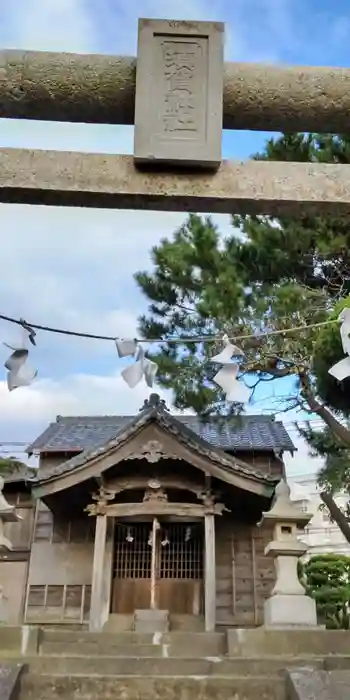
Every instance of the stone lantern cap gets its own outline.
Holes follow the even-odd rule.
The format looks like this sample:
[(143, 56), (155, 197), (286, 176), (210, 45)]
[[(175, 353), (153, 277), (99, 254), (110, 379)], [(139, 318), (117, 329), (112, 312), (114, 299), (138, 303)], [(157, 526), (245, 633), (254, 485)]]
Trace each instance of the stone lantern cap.
[(7, 501), (3, 494), (4, 483), (4, 479), (0, 475), (0, 520), (4, 522), (16, 522), (22, 519), (20, 517), (15, 511), (15, 506), (10, 505)]
[(290, 496), (291, 490), (285, 479), (282, 479), (276, 487), (273, 504), (270, 510), (262, 513), (262, 518), (259, 524), (260, 525), (267, 521), (281, 522), (286, 523), (288, 522), (304, 528), (313, 516), (312, 513), (306, 513), (301, 511), (296, 504), (292, 501)]

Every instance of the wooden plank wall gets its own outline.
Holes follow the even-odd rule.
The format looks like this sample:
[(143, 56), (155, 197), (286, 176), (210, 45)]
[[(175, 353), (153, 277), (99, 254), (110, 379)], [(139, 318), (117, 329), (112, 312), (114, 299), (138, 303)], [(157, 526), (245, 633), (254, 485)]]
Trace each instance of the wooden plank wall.
[(264, 555), (264, 549), (266, 545), (272, 538), (272, 533), (270, 529), (236, 523), (231, 517), (216, 518), (216, 556), (217, 600), (217, 624), (239, 626), (255, 626), (263, 624), (263, 608), (264, 602), (269, 596), (275, 581), (275, 573), (273, 557)]
[(43, 502), (38, 502), (30, 559), (24, 614), (24, 622), (82, 623), (87, 621), (89, 615), (91, 591), (91, 578), (93, 554), (95, 519), (86, 517), (73, 519), (68, 517), (56, 518)]

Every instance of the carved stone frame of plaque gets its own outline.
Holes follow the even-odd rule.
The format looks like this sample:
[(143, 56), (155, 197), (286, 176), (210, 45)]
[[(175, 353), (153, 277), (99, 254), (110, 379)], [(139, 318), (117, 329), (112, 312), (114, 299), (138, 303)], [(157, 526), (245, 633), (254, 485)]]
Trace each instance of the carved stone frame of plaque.
[(219, 22), (199, 22), (139, 19), (136, 81), (134, 155), (135, 164), (188, 166), (194, 169), (217, 169), (221, 162), (223, 95), (223, 60), (224, 24)]

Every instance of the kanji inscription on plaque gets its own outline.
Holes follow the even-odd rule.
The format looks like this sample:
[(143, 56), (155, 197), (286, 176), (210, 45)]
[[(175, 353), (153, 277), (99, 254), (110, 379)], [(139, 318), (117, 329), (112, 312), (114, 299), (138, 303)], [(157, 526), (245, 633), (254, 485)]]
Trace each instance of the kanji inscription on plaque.
[(140, 20), (136, 83), (134, 156), (136, 164), (169, 164), (201, 168), (217, 168), (221, 161), (223, 69), (223, 23)]
[(188, 43), (164, 41), (162, 45), (165, 84), (164, 88), (164, 105), (163, 120), (165, 132), (189, 132), (198, 133), (200, 125), (199, 111), (201, 107), (201, 101), (200, 86), (198, 81), (202, 48), (198, 42)]

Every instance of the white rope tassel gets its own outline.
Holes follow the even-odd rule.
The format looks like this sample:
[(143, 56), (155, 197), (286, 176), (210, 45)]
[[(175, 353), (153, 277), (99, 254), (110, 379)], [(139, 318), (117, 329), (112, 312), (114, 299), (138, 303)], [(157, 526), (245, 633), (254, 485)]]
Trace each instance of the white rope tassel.
[(238, 381), (237, 377), (239, 370), (239, 365), (231, 360), (233, 356), (244, 356), (244, 352), (238, 347), (230, 342), (226, 335), (223, 339), (224, 349), (209, 361), (224, 365), (214, 377), (214, 382), (218, 384), (225, 394), (227, 401), (233, 403), (246, 403), (250, 397), (250, 389)]
[(28, 338), (34, 346), (35, 342), (27, 329), (24, 329), (22, 340), (23, 341), (16, 346), (18, 347), (3, 343), (6, 347), (13, 351), (4, 364), (5, 369), (8, 370), (7, 375), (7, 383), (9, 391), (12, 391), (17, 388), (31, 385), (39, 371), (26, 363), (29, 355), (29, 352), (25, 345)]
[(140, 382), (144, 379), (148, 387), (152, 388), (154, 383), (155, 377), (159, 366), (154, 362), (145, 357), (144, 349), (139, 345), (136, 346), (137, 352), (134, 364), (122, 370), (121, 375), (124, 380), (131, 389), (135, 388)]
[(222, 339), (224, 347), (222, 351), (217, 355), (211, 358), (210, 362), (213, 362), (226, 365), (232, 362), (232, 356), (244, 356), (243, 350), (237, 346), (231, 343), (226, 334)]
[(342, 381), (350, 376), (350, 307), (342, 310), (338, 318), (341, 323), (340, 329), (340, 333), (344, 354), (348, 355), (331, 367), (328, 371), (329, 374), (339, 381)]
[(132, 339), (115, 339), (115, 342), (119, 358), (123, 358), (129, 356), (133, 356), (136, 354), (138, 347), (136, 340)]

